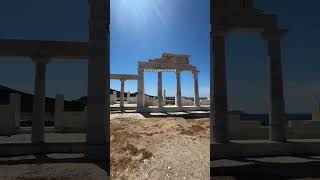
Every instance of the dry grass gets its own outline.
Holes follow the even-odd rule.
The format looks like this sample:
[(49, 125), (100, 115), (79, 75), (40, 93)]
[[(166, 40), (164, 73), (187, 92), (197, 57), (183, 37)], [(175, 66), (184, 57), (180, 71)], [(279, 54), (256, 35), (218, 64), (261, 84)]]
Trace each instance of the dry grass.
[(148, 151), (144, 148), (142, 148), (140, 149), (133, 145), (129, 143), (130, 144), (128, 144), (124, 147), (122, 149), (125, 153), (126, 151), (130, 153), (130, 155), (134, 156), (138, 156), (138, 155), (142, 154), (142, 158), (140, 158), (140, 161), (148, 158), (152, 157), (152, 153)]
[(201, 124), (194, 124), (193, 125), (186, 127), (182, 127), (181, 125), (177, 125), (179, 126), (175, 129), (182, 135), (195, 136), (200, 134), (200, 133), (204, 131), (209, 127), (204, 126)]
[[(112, 125), (111, 128), (111, 134), (113, 137), (111, 141), (111, 147), (116, 150), (118, 156), (111, 157), (111, 166), (112, 172), (122, 172), (128, 170), (134, 170), (143, 160), (151, 158), (153, 156), (152, 152), (149, 151), (145, 148), (139, 148), (131, 143), (133, 139), (139, 139), (143, 137), (144, 136), (151, 136), (158, 133), (138, 133), (133, 131), (129, 131), (128, 129), (129, 127), (125, 125)], [(118, 176), (114, 176), (120, 179), (127, 179), (127, 177), (122, 174), (122, 175)]]
[[(145, 167), (155, 166), (155, 159), (163, 156), (166, 150), (161, 148), (167, 144), (164, 142), (175, 142), (182, 138), (182, 136), (192, 136), (191, 138), (196, 140), (200, 138), (208, 139), (208, 121), (188, 121), (172, 119), (147, 119), (149, 120), (133, 119), (129, 120), (127, 124), (119, 124), (118, 118), (116, 118), (117, 124), (111, 124), (111, 179), (136, 179), (141, 173), (145, 173), (149, 174), (150, 169)], [(172, 151), (176, 151), (174, 145)], [(174, 156), (169, 159), (175, 159), (175, 154)], [(177, 149), (181, 154), (181, 149)], [(181, 167), (181, 171), (185, 168)], [(176, 167), (177, 171), (180, 168)], [(155, 173), (159, 174), (160, 172)]]

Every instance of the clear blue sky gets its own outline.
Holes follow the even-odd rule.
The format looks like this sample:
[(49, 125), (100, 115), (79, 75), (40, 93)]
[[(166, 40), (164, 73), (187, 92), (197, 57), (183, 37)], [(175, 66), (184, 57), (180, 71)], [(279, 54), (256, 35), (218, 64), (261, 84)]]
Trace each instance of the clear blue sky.
[[(159, 57), (163, 52), (185, 54), (191, 55), (190, 62), (200, 68), (200, 96), (208, 96), (209, 92), (209, 13), (209, 0), (153, 0), (151, 4), (150, 0), (111, 0), (111, 73), (137, 74), (137, 61)], [(317, 10), (320, 4), (318, 0), (311, 0), (302, 4), (297, 1), (283, 0), (257, 0), (257, 7), (271, 13), (279, 14), (280, 25), (289, 28), (289, 34), (283, 41), (284, 75), (287, 112), (308, 112), (312, 110), (312, 104), (318, 100), (320, 91), (319, 70), (320, 64), (319, 57), (320, 23), (318, 19), (320, 14)], [(0, 11), (0, 38), (14, 38), (47, 40), (88, 41), (88, 0), (57, 0), (53, 1), (33, 0), (24, 1), (18, 0), (1, 2)], [(229, 103), (231, 109), (239, 109), (251, 112), (268, 112), (268, 73), (266, 44), (258, 34), (232, 33), (227, 40)], [(63, 93), (69, 98), (77, 98), (86, 94), (87, 76), (86, 61), (60, 61), (53, 61), (48, 65), (47, 82), (47, 95), (52, 96), (58, 93)], [(30, 60), (17, 59), (13, 61), (4, 60), (0, 62), (0, 84), (29, 92), (33, 92), (34, 66)], [(182, 77), (183, 96), (193, 96), (193, 82), (191, 73), (184, 73)], [(170, 96), (175, 94), (175, 75), (167, 72), (164, 76), (164, 87)], [(156, 74), (147, 73), (145, 84), (147, 93), (156, 95)], [(136, 92), (136, 81), (126, 83), (126, 91)], [(120, 83), (116, 81), (111, 81), (111, 88), (120, 89)]]
[[(209, 27), (210, 21), (210, 1), (206, 0), (196, 4), (194, 0), (174, 0), (170, 1), (164, 0), (140, 0), (136, 1), (128, 0), (113, 0), (111, 4), (111, 73), (124, 73), (137, 74), (138, 61), (145, 61), (155, 58), (160, 57), (162, 53), (169, 53), (186, 54), (191, 55), (190, 63), (197, 66), (200, 71), (199, 80), (200, 96), (209, 97), (210, 80), (209, 78), (210, 70), (209, 64), (210, 54), (210, 31)], [(182, 74), (182, 95), (185, 96), (193, 97), (193, 77), (191, 72), (186, 72)], [(176, 91), (176, 82), (175, 73), (164, 73), (163, 85), (167, 92), (167, 96), (174, 96)], [(145, 90), (147, 94), (157, 95), (157, 73), (145, 73)], [(137, 89), (137, 81), (126, 82), (126, 89), (134, 93)], [(111, 81), (111, 86), (120, 89), (120, 81)]]

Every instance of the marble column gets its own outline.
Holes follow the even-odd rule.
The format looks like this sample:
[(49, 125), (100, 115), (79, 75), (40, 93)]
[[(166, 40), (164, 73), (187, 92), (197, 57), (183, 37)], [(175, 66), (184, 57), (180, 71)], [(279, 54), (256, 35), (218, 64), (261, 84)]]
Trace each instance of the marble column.
[(121, 86), (120, 101), (120, 107), (123, 108), (124, 106), (124, 90), (125, 80), (120, 80), (121, 82)]
[(145, 101), (144, 84), (144, 70), (139, 64), (138, 71), (138, 85), (137, 102), (137, 107), (140, 108), (144, 107), (145, 105)]
[[(88, 65), (88, 88), (87, 92), (88, 96), (87, 103), (87, 120), (88, 124), (87, 129), (87, 150), (86, 155), (89, 159), (96, 160), (103, 160), (109, 163), (110, 159), (110, 130), (109, 132), (110, 124), (110, 115), (109, 111), (110, 107), (109, 100), (110, 102), (110, 58), (109, 48), (110, 38), (110, 0), (89, 0), (90, 4), (89, 37), (88, 46), (89, 50)], [(106, 166), (107, 173), (110, 173), (110, 169)]]
[(283, 81), (282, 69), (281, 46), (280, 39), (282, 35), (278, 33), (264, 33), (264, 37), (268, 42), (268, 47), (269, 65), (270, 73), (269, 77), (270, 83), (270, 103), (269, 126), (269, 140), (273, 141), (282, 142), (286, 141), (287, 137), (287, 129), (288, 123), (286, 118), (284, 98)]
[(162, 107), (163, 106), (162, 97), (163, 99), (162, 94), (162, 72), (158, 72), (158, 107)]
[(211, 124), (214, 124), (213, 129), (213, 141), (216, 143), (225, 143), (229, 141), (228, 134), (228, 108), (227, 89), (226, 68), (225, 45), (225, 39), (224, 35), (213, 35), (212, 43), (213, 57), (215, 59), (211, 59), (211, 90), (210, 92), (211, 96), (210, 100), (211, 112)]
[(194, 106), (199, 107), (200, 107), (199, 92), (198, 77), (198, 71), (196, 70), (197, 71), (193, 71), (194, 83)]
[(175, 105), (178, 107), (182, 107), (181, 98), (181, 71), (177, 70), (176, 75), (176, 90)]
[(45, 100), (46, 94), (45, 96), (46, 86), (46, 66), (49, 61), (49, 57), (36, 56), (38, 57), (32, 57), (32, 59), (36, 66), (35, 78), (34, 89), (33, 108), (32, 121), (32, 131), (31, 140), (33, 144), (39, 144), (44, 143), (44, 138), (45, 116)]

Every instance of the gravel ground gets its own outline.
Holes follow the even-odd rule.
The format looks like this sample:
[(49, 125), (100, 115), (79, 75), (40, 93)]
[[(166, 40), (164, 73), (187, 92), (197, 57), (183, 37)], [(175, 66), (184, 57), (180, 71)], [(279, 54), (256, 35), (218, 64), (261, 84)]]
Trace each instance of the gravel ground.
[(177, 117), (173, 118), (145, 118), (141, 115), (136, 113), (126, 113), (122, 114), (111, 114), (111, 179), (156, 179), (184, 179), (201, 180), (210, 178), (210, 161), (209, 118), (195, 119), (186, 119)]

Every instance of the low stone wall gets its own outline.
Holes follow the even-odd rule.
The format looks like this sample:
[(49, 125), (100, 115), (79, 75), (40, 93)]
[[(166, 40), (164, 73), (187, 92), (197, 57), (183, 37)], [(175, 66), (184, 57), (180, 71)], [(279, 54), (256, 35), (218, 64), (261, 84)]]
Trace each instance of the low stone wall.
[(183, 97), (181, 99), (182, 106), (193, 106), (194, 105), (194, 101), (187, 99)]
[(112, 105), (116, 103), (116, 95), (117, 97), (115, 90), (112, 95), (111, 93), (110, 96), (110, 105)]
[(128, 97), (127, 100), (127, 104), (137, 104), (137, 98), (135, 97)]
[(16, 134), (16, 130), (20, 127), (20, 108), (21, 102), (20, 98), (21, 98), (19, 94), (10, 94), (10, 103), (7, 105), (0, 105), (0, 135), (12, 135)]
[[(228, 119), (229, 135), (230, 140), (245, 140), (252, 139), (250, 140), (261, 139), (268, 139), (269, 135), (269, 126), (262, 126), (259, 121), (244, 121), (240, 120), (240, 114), (230, 114)], [(288, 139), (309, 139), (320, 138), (320, 121), (310, 120), (296, 120), (288, 122), (288, 128), (287, 135)]]
[(270, 129), (266, 126), (261, 126), (261, 123), (258, 121), (244, 121), (240, 120), (240, 114), (231, 114), (230, 113), (228, 122), (229, 124), (229, 135), (231, 139), (239, 139), (237, 140), (244, 139), (268, 139), (268, 129)]
[(320, 126), (320, 121), (312, 120), (300, 120), (298, 121), (289, 121), (288, 126), (289, 124), (289, 138), (320, 138), (320, 130), (319, 132)]
[(253, 141), (249, 140), (245, 141), (234, 141), (231, 143), (211, 143), (211, 150), (210, 159), (213, 160), (229, 158), (255, 157), (278, 156), (316, 156), (320, 155), (320, 143), (318, 140), (312, 141), (308, 141), (304, 139), (300, 140), (290, 140), (286, 142), (281, 143), (264, 140), (257, 140)]
[(145, 96), (145, 106), (158, 106), (158, 100), (156, 99), (150, 98), (149, 96)]
[(320, 105), (317, 105), (317, 106), (314, 110), (312, 114), (312, 120), (316, 120), (320, 121)]
[(57, 95), (56, 98), (55, 110), (54, 119), (54, 126), (56, 130), (56, 132), (66, 132), (71, 133), (80, 132), (84, 132), (86, 131), (87, 123), (87, 114), (86, 109), (85, 107), (85, 111), (75, 112), (77, 111), (72, 112), (68, 112), (64, 111), (64, 96), (62, 95)]
[[(21, 112), (20, 115), (21, 119), (20, 117), (21, 121), (30, 121), (31, 123), (32, 119), (32, 112)], [(50, 112), (46, 112), (44, 117), (45, 119), (43, 120), (48, 121), (54, 121), (54, 115)]]
[(210, 100), (200, 100), (200, 105), (210, 105)]

